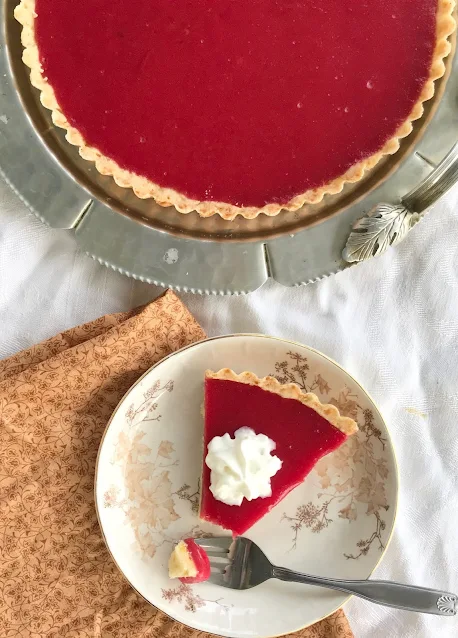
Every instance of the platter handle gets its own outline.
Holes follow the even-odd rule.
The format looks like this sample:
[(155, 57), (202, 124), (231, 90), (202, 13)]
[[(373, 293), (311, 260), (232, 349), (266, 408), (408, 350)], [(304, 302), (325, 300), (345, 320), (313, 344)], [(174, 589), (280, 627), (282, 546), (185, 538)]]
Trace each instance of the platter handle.
[(430, 207), (440, 199), (458, 180), (458, 141), (445, 157), (431, 173), (397, 203), (380, 203), (375, 206), (363, 217), (355, 221), (342, 254), (344, 260), (349, 263), (360, 262), (382, 254), (391, 246), (397, 245), (405, 238), (407, 234), (424, 216)]

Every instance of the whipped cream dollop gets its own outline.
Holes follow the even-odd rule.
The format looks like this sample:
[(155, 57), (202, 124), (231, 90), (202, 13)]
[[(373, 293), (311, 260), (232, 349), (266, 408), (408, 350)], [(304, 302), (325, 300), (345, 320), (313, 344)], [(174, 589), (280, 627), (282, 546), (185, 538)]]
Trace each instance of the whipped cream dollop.
[(257, 498), (265, 498), (272, 495), (271, 484), (271, 479), (282, 466), (282, 461), (276, 456), (270, 454), (276, 447), (275, 442), (263, 434), (256, 434), (251, 428), (243, 427), (234, 432), (234, 439), (227, 433), (220, 437), (214, 437), (208, 445), (208, 451), (205, 461), (211, 471), (210, 482), (210, 490), (216, 499), (230, 505), (240, 506), (244, 498), (250, 501)]

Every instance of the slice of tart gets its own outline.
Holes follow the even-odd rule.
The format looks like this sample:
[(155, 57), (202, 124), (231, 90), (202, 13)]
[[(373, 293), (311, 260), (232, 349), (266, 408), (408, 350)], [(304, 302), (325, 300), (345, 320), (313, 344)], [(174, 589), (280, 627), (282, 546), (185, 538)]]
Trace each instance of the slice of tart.
[(229, 369), (223, 369), (218, 372), (207, 371), (205, 381), (204, 461), (202, 475), (200, 518), (229, 530), (235, 535), (241, 535), (258, 521), (304, 479), (323, 456), (336, 449), (358, 429), (355, 420), (341, 415), (335, 406), (322, 404), (316, 395), (302, 392), (296, 384), (281, 384), (273, 377), (259, 378), (251, 372), (236, 373)]
[(202, 582), (208, 579), (210, 575), (210, 564), (209, 559), (205, 551), (199, 546), (195, 542), (192, 538), (188, 538), (179, 542), (175, 547), (170, 557), (168, 565), (170, 579), (179, 578), (181, 582), (189, 584)]

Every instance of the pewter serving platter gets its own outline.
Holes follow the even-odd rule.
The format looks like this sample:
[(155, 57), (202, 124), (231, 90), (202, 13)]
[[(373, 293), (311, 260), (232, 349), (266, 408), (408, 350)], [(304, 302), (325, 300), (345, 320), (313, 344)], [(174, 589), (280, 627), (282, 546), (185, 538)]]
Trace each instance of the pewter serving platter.
[(92, 164), (80, 158), (76, 149), (66, 142), (62, 131), (53, 126), (50, 114), (40, 103), (38, 93), (30, 84), (28, 71), (21, 61), (20, 25), (14, 20), (13, 11), (18, 0), (3, 0), (0, 29), (0, 172), (30, 210), (52, 227), (69, 229), (82, 249), (105, 265), (144, 281), (181, 290), (211, 294), (239, 294), (256, 290), (270, 277), (287, 286), (310, 283), (384, 251), (387, 247), (399, 242), (432, 204), (458, 179), (458, 151), (454, 144), (458, 137), (458, 61), (450, 55), (446, 76), (436, 83), (436, 97), (427, 104), (423, 118), (416, 123), (412, 134), (402, 142), (399, 152), (381, 162), (356, 185), (346, 187), (341, 194), (326, 197), (320, 205), (306, 206), (296, 212), (284, 212), (272, 218), (261, 215), (255, 220), (224, 221), (217, 216), (204, 220), (195, 213), (183, 215), (171, 208), (162, 208), (150, 200), (139, 200), (130, 190), (118, 187), (111, 178), (100, 175)]

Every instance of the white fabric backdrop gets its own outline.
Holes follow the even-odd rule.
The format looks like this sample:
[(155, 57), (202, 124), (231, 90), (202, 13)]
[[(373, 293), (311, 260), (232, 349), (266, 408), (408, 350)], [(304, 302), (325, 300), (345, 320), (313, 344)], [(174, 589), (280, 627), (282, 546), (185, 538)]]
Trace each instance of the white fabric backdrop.
[[(287, 289), (273, 282), (247, 297), (222, 298), (181, 295), (209, 335), (248, 331), (266, 333), (297, 340), (317, 348), (338, 361), (363, 383), (377, 400), (390, 427), (397, 451), (401, 478), (399, 513), (394, 538), (375, 576), (458, 592), (458, 205), (458, 187), (411, 234), (404, 243), (381, 258), (306, 288)], [(32, 216), (0, 180), (0, 359), (63, 330), (109, 312), (126, 310), (155, 297), (161, 290), (126, 278), (97, 264), (79, 251), (70, 232), (49, 229)], [(345, 607), (357, 638), (457, 638), (458, 620), (391, 610), (354, 599)]]

